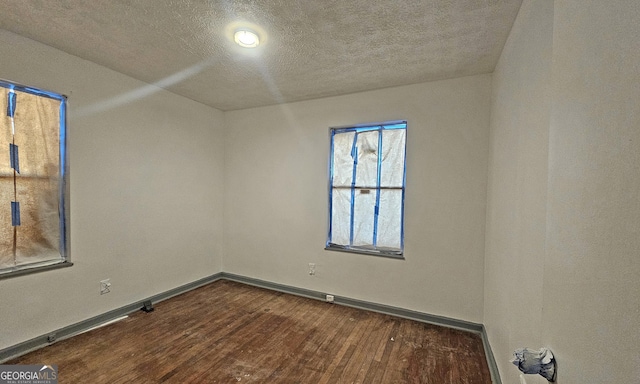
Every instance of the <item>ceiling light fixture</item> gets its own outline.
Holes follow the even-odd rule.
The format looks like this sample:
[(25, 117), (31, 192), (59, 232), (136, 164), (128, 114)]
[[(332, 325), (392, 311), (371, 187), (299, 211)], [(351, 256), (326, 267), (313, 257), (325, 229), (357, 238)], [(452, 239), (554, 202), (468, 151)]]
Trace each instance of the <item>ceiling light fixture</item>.
[(256, 48), (259, 44), (259, 38), (257, 34), (251, 31), (247, 30), (237, 30), (234, 35), (234, 41), (242, 47), (249, 48)]

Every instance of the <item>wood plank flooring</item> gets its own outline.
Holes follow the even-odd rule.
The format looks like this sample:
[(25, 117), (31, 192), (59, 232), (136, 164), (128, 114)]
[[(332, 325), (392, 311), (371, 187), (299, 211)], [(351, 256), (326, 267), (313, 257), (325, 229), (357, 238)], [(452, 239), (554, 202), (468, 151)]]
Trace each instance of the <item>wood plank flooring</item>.
[(58, 364), (60, 383), (323, 383), (366, 383), (490, 384), (491, 380), (480, 337), (475, 334), (280, 293), (225, 280), (221, 280), (157, 304), (151, 313), (137, 312), (125, 320), (58, 342), (5, 364)]

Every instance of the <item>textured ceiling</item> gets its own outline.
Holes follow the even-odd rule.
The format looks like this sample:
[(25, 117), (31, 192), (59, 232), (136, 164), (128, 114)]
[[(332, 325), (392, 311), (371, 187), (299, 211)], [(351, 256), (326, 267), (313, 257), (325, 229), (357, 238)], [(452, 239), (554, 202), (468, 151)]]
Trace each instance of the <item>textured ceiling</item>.
[[(0, 4), (0, 27), (144, 81), (157, 84), (173, 92), (222, 110), (231, 110), (338, 95), (447, 78), (492, 72), (514, 21), (522, 0), (302, 0), (239, 0), (120, 0), (98, 1), (76, 0), (3, 0)], [(261, 34), (262, 44), (253, 51), (236, 46), (232, 41), (232, 32), (240, 26), (250, 26)]]

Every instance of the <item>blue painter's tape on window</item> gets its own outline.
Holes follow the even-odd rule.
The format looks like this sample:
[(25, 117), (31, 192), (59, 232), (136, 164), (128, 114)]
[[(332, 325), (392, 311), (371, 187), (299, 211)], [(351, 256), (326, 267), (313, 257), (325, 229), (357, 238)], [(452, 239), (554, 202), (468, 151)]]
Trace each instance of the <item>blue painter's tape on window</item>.
[[(354, 164), (357, 165), (358, 161), (358, 148), (357, 146), (358, 134), (356, 131), (356, 135), (355, 133), (354, 138), (351, 151), (351, 156), (353, 159), (354, 160)], [(355, 181), (355, 177), (354, 175), (354, 179)]]
[(381, 193), (380, 189), (381, 181), (382, 157), (383, 135), (384, 130), (380, 130), (378, 137), (378, 149), (377, 166), (376, 189), (376, 201), (374, 209), (374, 217), (373, 240), (373, 244), (376, 248), (378, 244), (378, 227), (379, 215), (380, 197)]
[(10, 91), (8, 94), (7, 112), (7, 116), (10, 117), (14, 117), (16, 106), (16, 96), (17, 96), (14, 92)]
[[(329, 168), (329, 226), (326, 249), (369, 254), (398, 258), (402, 258), (404, 247), (404, 220), (406, 168), (406, 137), (407, 121), (397, 120), (379, 123), (363, 124), (347, 127), (330, 128), (331, 143)], [(368, 156), (366, 181), (358, 185), (359, 147), (358, 136), (367, 133), (367, 154), (371, 155), (370, 149), (375, 146), (373, 138), (378, 131), (377, 150), (372, 153), (377, 154), (377, 164), (372, 164), (372, 157)], [(353, 139), (341, 138), (340, 143), (340, 161), (336, 163), (336, 137), (341, 134), (353, 134)], [(339, 170), (341, 177), (338, 185), (334, 184), (334, 173)], [(341, 198), (339, 206), (334, 200), (339, 189)], [(385, 153), (389, 153), (392, 158), (383, 165)], [(369, 194), (372, 189), (376, 196), (364, 197), (360, 196)], [(350, 189), (350, 202), (346, 193), (345, 188)], [(351, 172), (350, 188), (347, 180)], [(401, 201), (397, 193), (389, 192), (401, 192)], [(401, 180), (397, 175), (402, 172)], [(360, 197), (356, 203), (356, 194)]]
[(9, 145), (10, 147), (10, 158), (11, 168), (12, 168), (18, 173), (20, 173), (19, 166), (18, 146), (10, 143)]
[(357, 175), (358, 155), (358, 148), (357, 146), (358, 134), (356, 131), (354, 138), (352, 146), (351, 155), (354, 161), (353, 164), (352, 178), (351, 189), (350, 214), (350, 236), (349, 245), (353, 245), (355, 220), (354, 221), (355, 213), (355, 188)]
[(12, 226), (19, 226), (21, 225), (20, 220), (20, 203), (18, 202), (11, 202), (12, 223)]

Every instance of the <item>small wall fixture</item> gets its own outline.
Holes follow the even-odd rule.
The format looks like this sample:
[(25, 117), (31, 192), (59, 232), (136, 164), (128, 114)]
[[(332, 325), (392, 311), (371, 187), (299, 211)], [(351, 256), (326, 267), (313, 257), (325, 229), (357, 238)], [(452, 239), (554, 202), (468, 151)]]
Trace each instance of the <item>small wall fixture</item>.
[(514, 358), (510, 361), (519, 368), (519, 370), (526, 374), (538, 374), (542, 376), (550, 382), (556, 382), (556, 361), (552, 352), (546, 348), (542, 348), (539, 350), (534, 350), (527, 348), (519, 348), (514, 351)]
[(251, 31), (247, 30), (237, 30), (234, 35), (234, 41), (242, 47), (249, 48), (253, 48), (259, 46), (259, 38), (257, 34)]

